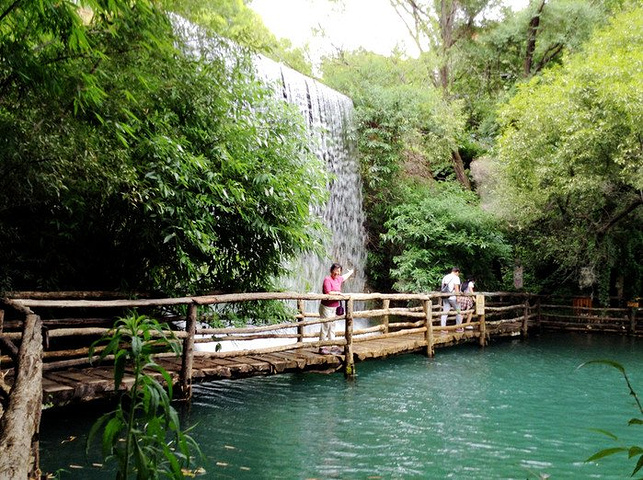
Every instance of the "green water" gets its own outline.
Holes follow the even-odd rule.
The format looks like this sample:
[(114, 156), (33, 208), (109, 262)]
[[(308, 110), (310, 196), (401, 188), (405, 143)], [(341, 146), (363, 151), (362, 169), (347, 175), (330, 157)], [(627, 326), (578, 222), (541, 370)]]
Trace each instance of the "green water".
[[(596, 463), (583, 462), (597, 450), (618, 444), (590, 429), (606, 429), (618, 435), (624, 445), (643, 444), (640, 427), (626, 425), (637, 413), (635, 403), (618, 371), (605, 366), (576, 367), (584, 361), (602, 358), (616, 359), (626, 367), (634, 386), (643, 394), (643, 340), (568, 334), (497, 343), (483, 349), (472, 345), (438, 350), (434, 359), (411, 355), (357, 364), (358, 378), (353, 382), (346, 382), (341, 374), (292, 374), (195, 385), (192, 406), (183, 412), (185, 425), (197, 425), (192, 433), (206, 455), (204, 478), (283, 479), (451, 478), (458, 479), (534, 479), (549, 476), (553, 479), (627, 479), (635, 464), (623, 456), (610, 458)], [(42, 467), (50, 471), (72, 464), (85, 465), (83, 436), (92, 420), (99, 412), (93, 407), (45, 413), (41, 430)], [(113, 474), (101, 476), (96, 468), (69, 469), (61, 478), (113, 478)]]

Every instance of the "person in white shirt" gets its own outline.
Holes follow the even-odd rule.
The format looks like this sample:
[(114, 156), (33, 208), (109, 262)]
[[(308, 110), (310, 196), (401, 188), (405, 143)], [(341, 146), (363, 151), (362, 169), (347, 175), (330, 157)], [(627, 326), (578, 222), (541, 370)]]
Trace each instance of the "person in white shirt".
[[(452, 308), (457, 310), (456, 319), (456, 325), (462, 325), (462, 317), (460, 313), (460, 308), (456, 299), (456, 294), (460, 293), (460, 269), (457, 267), (453, 267), (450, 273), (445, 276), (442, 280), (442, 291), (444, 292), (453, 293), (453, 295), (448, 297), (443, 297), (442, 302), (443, 313), (441, 316), (441, 326), (445, 327), (447, 321), (448, 313)], [(459, 328), (456, 331), (460, 332), (465, 330)]]

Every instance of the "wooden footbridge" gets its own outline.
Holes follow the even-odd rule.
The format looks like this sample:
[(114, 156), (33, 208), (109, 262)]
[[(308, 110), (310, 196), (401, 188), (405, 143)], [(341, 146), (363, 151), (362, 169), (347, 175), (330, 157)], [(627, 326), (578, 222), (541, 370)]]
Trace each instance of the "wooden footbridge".
[[(103, 398), (114, 394), (113, 368), (110, 362), (91, 366), (88, 355), (90, 344), (112, 329), (115, 319), (133, 311), (154, 315), (173, 327), (172, 334), (183, 343), (182, 355), (178, 357), (170, 353), (158, 353), (155, 361), (168, 371), (180, 395), (189, 399), (193, 382), (302, 371), (331, 372), (341, 371), (348, 377), (355, 375), (355, 364), (362, 361), (413, 352), (433, 356), (436, 348), (465, 343), (476, 343), (483, 346), (492, 338), (527, 335), (528, 330), (537, 327), (609, 331), (634, 334), (638, 329), (637, 308), (592, 310), (591, 306), (542, 304), (541, 299), (527, 294), (503, 293), (477, 293), (473, 310), (462, 312), (465, 322), (470, 313), (471, 321), (463, 326), (455, 325), (455, 312), (450, 312), (447, 328), (440, 327), (441, 301), (446, 294), (353, 294), (337, 295), (299, 294), (291, 292), (241, 294), (163, 299), (78, 299), (77, 291), (71, 300), (71, 294), (26, 294), (4, 299), (5, 310), (0, 310), (0, 385), (6, 398), (16, 380), (19, 349), (28, 347), (21, 338), (32, 338), (42, 346), (32, 346), (41, 358), (42, 400), (45, 405), (57, 406)], [(213, 328), (203, 321), (224, 304), (286, 302), (292, 312), (292, 321), (258, 326)], [(333, 298), (346, 302), (346, 315), (327, 320), (319, 318), (316, 307), (322, 298)], [(337, 322), (336, 340), (332, 342), (319, 342), (318, 335), (320, 324), (328, 321)], [(126, 375), (119, 386), (121, 390), (131, 385), (134, 378)], [(24, 330), (29, 324), (34, 331), (25, 337)], [(173, 313), (181, 310), (185, 312), (181, 317)], [(332, 351), (320, 353), (322, 348)]]
[[(518, 303), (493, 306), (484, 304), (495, 294), (477, 295), (475, 311), (462, 312), (465, 319), (470, 312), (473, 320), (464, 329), (454, 324), (455, 312), (451, 312), (447, 328), (440, 328), (441, 294), (412, 295), (398, 294), (368, 294), (324, 295), (281, 292), (159, 299), (69, 299), (40, 294), (23, 294), (18, 298), (4, 298), (5, 309), (0, 314), (0, 363), (3, 389), (7, 395), (18, 378), (19, 347), (27, 350), (28, 345), (21, 339), (30, 338), (41, 346), (31, 346), (39, 357), (42, 382), (42, 400), (45, 405), (56, 406), (102, 398), (114, 394), (113, 369), (109, 362), (102, 365), (90, 365), (88, 354), (91, 343), (112, 330), (116, 318), (132, 311), (153, 315), (173, 327), (171, 334), (183, 343), (182, 355), (177, 357), (169, 353), (159, 353), (154, 360), (170, 373), (180, 395), (190, 397), (192, 382), (299, 371), (335, 372), (340, 370), (348, 377), (355, 375), (355, 362), (417, 351), (433, 357), (436, 347), (472, 342), (484, 345), (491, 336), (526, 334), (529, 320), (534, 314), (527, 296), (519, 296)], [(214, 328), (203, 322), (207, 316), (222, 306), (243, 302), (286, 302), (293, 314), (291, 321), (258, 326)], [(345, 302), (346, 314), (332, 319), (321, 319), (314, 309), (322, 298), (334, 298)], [(317, 339), (320, 324), (329, 321), (339, 326), (335, 340), (322, 342)], [(133, 378), (126, 376), (118, 387), (124, 389), (131, 385)], [(487, 321), (487, 315), (498, 316), (497, 320)], [(185, 311), (181, 317), (172, 312)], [(369, 305), (356, 310), (355, 305)]]

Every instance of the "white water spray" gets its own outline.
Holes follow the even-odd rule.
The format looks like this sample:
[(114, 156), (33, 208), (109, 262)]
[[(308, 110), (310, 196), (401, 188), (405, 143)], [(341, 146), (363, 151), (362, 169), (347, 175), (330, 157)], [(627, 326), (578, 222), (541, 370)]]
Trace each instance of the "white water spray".
[(286, 289), (301, 292), (321, 292), (323, 279), (329, 272), (330, 265), (334, 262), (342, 263), (345, 272), (350, 268), (355, 268), (355, 276), (345, 284), (344, 292), (363, 292), (365, 287), (366, 241), (361, 189), (362, 185), (358, 164), (352, 99), (309, 77), (264, 57), (258, 57), (255, 63), (260, 75), (268, 81), (278, 96), (297, 106), (307, 123), (308, 131), (317, 146), (316, 154), (326, 164), (331, 177), (328, 187), (330, 196), (327, 204), (313, 214), (318, 215), (332, 233), (325, 243), (326, 255), (321, 257), (311, 254), (306, 255), (290, 265), (292, 275), (281, 282)]

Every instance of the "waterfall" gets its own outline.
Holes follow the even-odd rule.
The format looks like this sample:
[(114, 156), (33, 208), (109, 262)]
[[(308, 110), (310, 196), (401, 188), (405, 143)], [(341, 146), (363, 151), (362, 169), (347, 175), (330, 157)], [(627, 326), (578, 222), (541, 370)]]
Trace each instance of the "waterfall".
[[(350, 268), (355, 268), (355, 274), (343, 287), (344, 292), (363, 292), (365, 288), (366, 242), (362, 204), (362, 186), (357, 156), (352, 99), (311, 78), (258, 54), (253, 61), (258, 75), (274, 90), (276, 96), (297, 106), (307, 123), (307, 130), (317, 148), (316, 155), (326, 164), (331, 177), (328, 187), (329, 199), (324, 207), (311, 213), (320, 217), (331, 233), (324, 246), (325, 255), (321, 257), (310, 253), (287, 265), (291, 275), (279, 280), (282, 287), (291, 291), (321, 293), (323, 279), (329, 272), (330, 265), (335, 261), (344, 265), (344, 273)], [(219, 58), (230, 58), (229, 54), (235, 47), (225, 40), (216, 41), (201, 28), (174, 14), (170, 14), (174, 30), (182, 39), (184, 49), (196, 56), (208, 55), (210, 51)]]
[(293, 275), (281, 280), (285, 289), (300, 292), (321, 292), (323, 278), (329, 274), (330, 265), (334, 262), (342, 263), (345, 272), (350, 268), (355, 268), (355, 274), (343, 287), (344, 292), (363, 292), (365, 288), (366, 242), (362, 204), (362, 182), (360, 177), (355, 136), (354, 111), (352, 99), (309, 77), (260, 55), (255, 62), (259, 74), (268, 81), (278, 96), (297, 106), (306, 120), (309, 134), (313, 137), (317, 149), (315, 153), (326, 164), (331, 177), (328, 185), (329, 199), (323, 208), (312, 213), (321, 217), (331, 233), (325, 245), (326, 256), (320, 257), (311, 253), (288, 265)]

